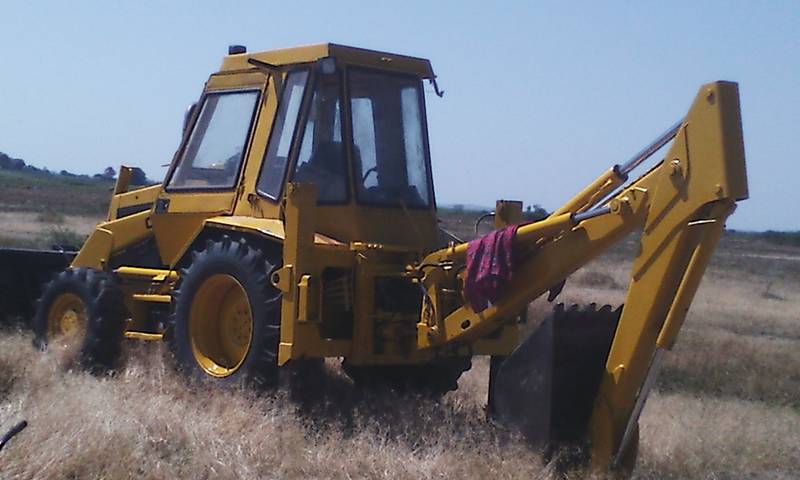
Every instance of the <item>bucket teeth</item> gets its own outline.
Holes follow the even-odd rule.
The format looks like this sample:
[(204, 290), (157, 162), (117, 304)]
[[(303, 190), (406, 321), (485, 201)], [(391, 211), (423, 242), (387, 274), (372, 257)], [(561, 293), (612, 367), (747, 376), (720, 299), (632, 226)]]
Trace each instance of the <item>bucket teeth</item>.
[(492, 369), (490, 416), (502, 425), (519, 430), (532, 445), (539, 447), (550, 447), (583, 442), (597, 391), (622, 308), (613, 309), (609, 304), (599, 307), (593, 303), (585, 306), (556, 304), (552, 312), (530, 336), (523, 341), (514, 352)]

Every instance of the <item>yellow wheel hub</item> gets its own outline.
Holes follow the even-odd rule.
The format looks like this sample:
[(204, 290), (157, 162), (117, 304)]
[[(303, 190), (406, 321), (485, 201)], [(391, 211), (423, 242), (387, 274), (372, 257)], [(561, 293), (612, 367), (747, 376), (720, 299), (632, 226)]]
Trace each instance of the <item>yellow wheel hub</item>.
[(237, 371), (244, 361), (249, 351), (253, 336), (253, 317), (248, 297), (244, 287), (232, 276), (225, 274), (216, 274), (204, 281), (192, 300), (189, 317), (189, 335), (193, 353), (198, 365), (208, 374), (215, 377), (226, 377)]
[(48, 333), (50, 338), (64, 337), (69, 338), (78, 336), (86, 327), (86, 306), (82, 300), (77, 295), (70, 293), (62, 293), (55, 298), (48, 312)]

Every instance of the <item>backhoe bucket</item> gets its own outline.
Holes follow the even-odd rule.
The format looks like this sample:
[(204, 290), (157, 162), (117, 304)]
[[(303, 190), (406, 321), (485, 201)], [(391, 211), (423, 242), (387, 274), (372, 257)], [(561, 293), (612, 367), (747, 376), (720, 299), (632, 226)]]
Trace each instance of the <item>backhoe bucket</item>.
[(548, 443), (550, 436), (550, 426), (553, 361), (553, 316), (548, 316), (537, 329), (506, 358), (493, 358), (490, 374), (489, 413), (492, 420), (506, 427), (519, 430), (533, 447), (543, 447)]
[(586, 431), (594, 402), (622, 308), (613, 310), (607, 305), (599, 309), (593, 303), (582, 309), (575, 305), (566, 310), (563, 304), (558, 304), (554, 310), (526, 340), (502, 362), (495, 361), (491, 370), (489, 412), (493, 420), (507, 427), (518, 429), (532, 446), (550, 449), (568, 445), (580, 445), (585, 441)]

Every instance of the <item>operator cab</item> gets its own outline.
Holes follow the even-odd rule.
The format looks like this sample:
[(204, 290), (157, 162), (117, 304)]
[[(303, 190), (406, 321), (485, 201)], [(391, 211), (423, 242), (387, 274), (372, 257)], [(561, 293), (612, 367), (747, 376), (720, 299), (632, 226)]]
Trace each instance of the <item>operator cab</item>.
[(420, 78), (412, 75), (351, 66), (340, 68), (334, 57), (327, 57), (310, 66), (300, 66), (287, 73), (268, 147), (257, 185), (258, 193), (274, 200), (280, 199), (286, 181), (315, 184), (319, 205), (354, 203), (370, 206), (416, 208), (429, 208), (432, 204), (428, 147), (424, 117), (424, 101)]
[(427, 250), (437, 245), (438, 237), (422, 82), (435, 78), (428, 60), (329, 44), (265, 52), (232, 54), (226, 57), (219, 73), (213, 74), (197, 107), (189, 110), (183, 145), (165, 182), (164, 201), (169, 212), (206, 210), (210, 213), (281, 219), (280, 205), (289, 182), (313, 184), (316, 188), (318, 209), (314, 219), (318, 231), (344, 242), (354, 241), (387, 243)]

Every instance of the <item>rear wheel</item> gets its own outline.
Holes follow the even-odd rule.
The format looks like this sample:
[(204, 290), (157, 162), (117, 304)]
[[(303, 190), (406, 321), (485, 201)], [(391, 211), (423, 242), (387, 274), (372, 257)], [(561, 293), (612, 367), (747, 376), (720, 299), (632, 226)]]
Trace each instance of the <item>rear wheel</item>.
[(79, 362), (90, 369), (108, 370), (114, 367), (121, 354), (121, 347), (127, 315), (124, 304), (122, 292), (114, 278), (107, 273), (87, 268), (67, 269), (56, 275), (53, 280), (44, 287), (42, 295), (37, 304), (33, 325), (35, 336), (35, 344), (42, 349), (50, 345), (58, 345), (64, 348), (77, 350)]
[(189, 331), (191, 335), (192, 352), (200, 367), (209, 375), (223, 377), (233, 373), (241, 366), (245, 359), (252, 341), (253, 329), (253, 316), (247, 293), (241, 283), (230, 274), (213, 274), (204, 281), (194, 296), (189, 317)]
[(277, 380), (277, 354), (280, 320), (280, 294), (268, 281), (268, 275), (275, 267), (277, 260), (268, 258), (263, 251), (251, 245), (244, 239), (233, 240), (227, 236), (219, 240), (207, 240), (204, 246), (192, 253), (191, 263), (181, 272), (181, 279), (173, 294), (172, 335), (170, 344), (179, 363), (186, 370), (198, 376), (227, 382), (243, 380), (265, 386), (273, 386)]

